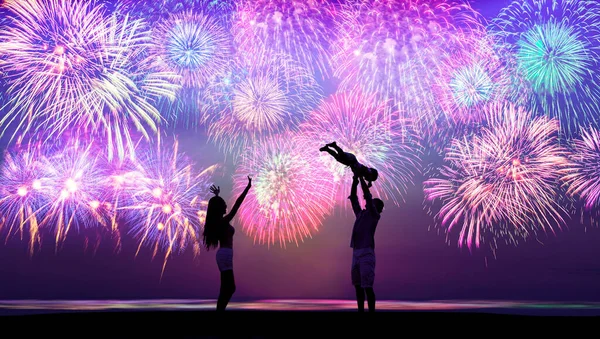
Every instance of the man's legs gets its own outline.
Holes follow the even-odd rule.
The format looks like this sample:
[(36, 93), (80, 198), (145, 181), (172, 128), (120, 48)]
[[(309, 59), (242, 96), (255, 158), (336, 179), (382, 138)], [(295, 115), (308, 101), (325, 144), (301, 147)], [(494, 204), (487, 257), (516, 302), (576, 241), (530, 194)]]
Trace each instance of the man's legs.
[(365, 291), (360, 285), (355, 285), (356, 295), (356, 297), (358, 309), (359, 312), (364, 312)]
[(367, 298), (369, 312), (373, 312), (375, 311), (375, 307), (376, 299), (374, 291), (372, 287), (368, 287), (370, 288), (365, 288), (364, 290), (366, 294)]
[(359, 256), (359, 262), (361, 281), (361, 286), (364, 290), (366, 294), (368, 304), (369, 312), (375, 312), (375, 302), (376, 304), (375, 294), (373, 289), (375, 274), (375, 263), (376, 265), (375, 255), (373, 250), (367, 250)]
[(365, 291), (361, 286), (361, 276), (360, 267), (358, 259), (353, 252), (353, 256), (351, 270), (351, 279), (356, 291), (356, 297), (358, 309), (359, 312), (364, 312)]

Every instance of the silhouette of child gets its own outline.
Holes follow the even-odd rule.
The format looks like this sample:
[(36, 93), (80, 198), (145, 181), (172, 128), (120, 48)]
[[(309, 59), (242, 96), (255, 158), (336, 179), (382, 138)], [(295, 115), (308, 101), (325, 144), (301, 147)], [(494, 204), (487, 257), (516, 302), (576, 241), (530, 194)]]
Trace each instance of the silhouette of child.
[(376, 169), (367, 167), (359, 163), (355, 155), (351, 153), (345, 152), (337, 145), (335, 141), (320, 148), (320, 151), (324, 151), (330, 154), (340, 163), (344, 165), (349, 166), (354, 174), (358, 177), (363, 177), (368, 183), (368, 187), (372, 187), (372, 182), (377, 180), (378, 176), (378, 172)]

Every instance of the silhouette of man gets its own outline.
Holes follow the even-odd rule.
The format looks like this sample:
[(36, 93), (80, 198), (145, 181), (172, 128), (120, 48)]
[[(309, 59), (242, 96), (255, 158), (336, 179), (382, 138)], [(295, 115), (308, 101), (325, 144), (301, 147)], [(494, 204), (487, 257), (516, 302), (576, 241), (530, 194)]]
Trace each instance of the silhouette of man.
[[(356, 219), (353, 227), (350, 246), (353, 248), (353, 254), (351, 270), (351, 277), (352, 283), (355, 287), (358, 307), (358, 312), (364, 312), (365, 293), (367, 298), (369, 312), (375, 312), (375, 294), (373, 288), (375, 273), (375, 266), (376, 262), (374, 249), (375, 245), (374, 237), (377, 225), (384, 207), (383, 200), (376, 198), (373, 199), (368, 186), (363, 178), (354, 176), (350, 195), (349, 197)], [(360, 179), (361, 186), (365, 201), (365, 209), (361, 209), (357, 194), (357, 187)]]

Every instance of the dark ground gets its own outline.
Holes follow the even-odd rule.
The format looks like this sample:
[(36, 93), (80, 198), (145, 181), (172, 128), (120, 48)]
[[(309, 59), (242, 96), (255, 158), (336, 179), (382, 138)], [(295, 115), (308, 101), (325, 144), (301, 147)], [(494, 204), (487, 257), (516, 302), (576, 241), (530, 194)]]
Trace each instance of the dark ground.
[(600, 321), (600, 317), (567, 316), (553, 317), (457, 312), (383, 312), (359, 314), (355, 312), (229, 311), (220, 314), (210, 311), (189, 312), (185, 311), (149, 312), (82, 312), (5, 316), (0, 318), (3, 337), (48, 338), (55, 334), (61, 337), (94, 338), (276, 338), (315, 338), (319, 337), (334, 338), (346, 337), (375, 338), (408, 338), (457, 335), (469, 337), (508, 335), (519, 338), (530, 335), (537, 337), (547, 334), (572, 338), (594, 336)]

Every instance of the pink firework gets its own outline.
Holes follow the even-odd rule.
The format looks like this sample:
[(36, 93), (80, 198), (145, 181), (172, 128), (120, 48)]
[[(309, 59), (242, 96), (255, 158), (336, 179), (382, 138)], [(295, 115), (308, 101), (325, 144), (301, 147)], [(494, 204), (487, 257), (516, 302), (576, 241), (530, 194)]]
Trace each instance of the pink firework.
[(5, 153), (0, 176), (0, 213), (2, 220), (2, 226), (8, 227), (8, 237), (18, 230), (22, 239), (28, 231), (30, 255), (34, 253), (35, 247), (40, 242), (39, 223), (47, 211), (52, 200), (51, 179), (45, 176), (44, 169), (51, 165), (42, 149), (39, 143), (31, 143), (23, 144), (19, 142), (13, 150)]
[(10, 14), (10, 24), (7, 29), (0, 30), (0, 57), (3, 61), (0, 66), (7, 75), (9, 99), (4, 107), (5, 113), (0, 122), (3, 134), (10, 128), (15, 130), (13, 137), (19, 134), (48, 133), (53, 139), (69, 129), (77, 128), (81, 131), (91, 131), (107, 140), (106, 150), (110, 159), (115, 153), (121, 158), (131, 144), (131, 134), (135, 131), (142, 131), (147, 138), (150, 132), (156, 132), (161, 115), (154, 105), (161, 98), (175, 99), (176, 92), (180, 87), (178, 74), (158, 71), (142, 58), (148, 50), (151, 41), (150, 28), (144, 25), (143, 21), (115, 15), (108, 17), (103, 6), (86, 1), (28, 0), (24, 1), (7, 1), (4, 5)]
[(51, 201), (48, 210), (40, 223), (41, 227), (52, 229), (55, 234), (57, 244), (63, 241), (73, 227), (77, 231), (83, 228), (108, 228), (112, 210), (110, 202), (107, 198), (103, 180), (107, 174), (106, 168), (100, 157), (101, 151), (93, 141), (86, 142), (76, 139), (68, 142), (60, 151), (53, 152), (48, 158), (51, 165), (43, 168), (44, 176), (50, 179)]
[(458, 246), (466, 245), (470, 250), (474, 244), (478, 249), (482, 243), (488, 243), (493, 249), (502, 237), (509, 243), (517, 244), (519, 239), (534, 236), (540, 230), (554, 232), (554, 227), (564, 225), (563, 216), (568, 214), (560, 203), (560, 185), (562, 177), (568, 167), (567, 152), (557, 143), (558, 127), (557, 120), (540, 117), (534, 118), (528, 111), (508, 103), (494, 103), (485, 108), (488, 125), (477, 135), (470, 138), (455, 139), (446, 156), (445, 164), (440, 171), (440, 177), (428, 179), (424, 184), (426, 198), (431, 201), (439, 199), (442, 205), (436, 217), (449, 235), (457, 226), (460, 230), (458, 240)]
[[(346, 152), (354, 153), (360, 163), (378, 170), (379, 176), (372, 189), (374, 193), (384, 200), (393, 200), (397, 205), (406, 191), (407, 185), (412, 182), (420, 167), (419, 157), (421, 150), (418, 144), (418, 139), (409, 121), (405, 119), (386, 120), (390, 108), (385, 101), (379, 101), (375, 95), (366, 95), (359, 92), (349, 92), (347, 93), (337, 93), (328, 98), (313, 112), (308, 120), (302, 124), (297, 138), (310, 148), (311, 152), (316, 152), (323, 146), (334, 141)], [(337, 202), (346, 203), (353, 175), (347, 167), (339, 163), (329, 153), (321, 152), (319, 157), (325, 167), (331, 172), (338, 187)]]
[(598, 179), (600, 176), (600, 131), (595, 128), (589, 127), (581, 131), (581, 137), (574, 140), (572, 150), (570, 157), (571, 161), (571, 166), (564, 178), (568, 186), (567, 193), (571, 196), (578, 197), (583, 204), (583, 212), (591, 215), (593, 224), (598, 215), (598, 208), (600, 201), (600, 182)]
[(191, 246), (196, 254), (200, 248), (197, 241), (200, 225), (204, 222), (205, 210), (208, 198), (210, 177), (217, 165), (210, 166), (201, 171), (196, 171), (192, 162), (183, 154), (179, 152), (177, 140), (172, 144), (172, 148), (167, 148), (159, 138), (155, 145), (156, 149), (147, 149), (143, 152), (138, 151), (139, 164), (136, 170), (127, 173), (136, 179), (135, 185), (128, 190), (129, 197), (126, 204), (121, 202), (118, 211), (123, 221), (127, 223), (128, 231), (139, 243), (138, 252), (143, 245), (152, 248), (155, 256), (160, 250), (165, 253), (165, 265), (170, 255), (174, 253), (180, 253)]
[(295, 130), (322, 98), (321, 89), (311, 74), (303, 68), (295, 66), (296, 62), (283, 54), (277, 57), (266, 59), (258, 59), (254, 57), (237, 60), (232, 72), (212, 83), (205, 92), (205, 106), (209, 123), (208, 134), (210, 139), (229, 155), (236, 155), (249, 146), (273, 135), (290, 130)]
[(116, 239), (118, 248), (120, 248), (121, 242), (121, 229), (128, 227), (125, 225), (121, 225), (122, 218), (120, 218), (119, 212), (122, 206), (131, 206), (133, 203), (134, 196), (140, 183), (147, 179), (144, 175), (141, 165), (136, 154), (129, 154), (121, 160), (119, 159), (105, 159), (104, 162), (107, 167), (107, 174), (101, 179), (101, 186), (103, 187), (104, 197), (103, 199), (110, 208), (110, 227), (113, 235)]
[(342, 5), (339, 28), (341, 37), (334, 47), (333, 65), (337, 65), (334, 75), (341, 79), (340, 89), (345, 90), (359, 88), (368, 93), (377, 93), (381, 99), (390, 100), (403, 114), (407, 114), (426, 132), (435, 121), (436, 102), (430, 89), (437, 75), (438, 66), (446, 52), (461, 48), (462, 38), (471, 31), (483, 29), (478, 15), (465, 1), (443, 0), (355, 0)]
[(255, 242), (273, 244), (278, 241), (282, 247), (287, 243), (303, 241), (317, 232), (324, 219), (331, 211), (334, 205), (335, 187), (330, 173), (318, 160), (318, 151), (296, 142), (292, 135), (281, 135), (256, 144), (244, 153), (233, 177), (234, 186), (232, 197), (237, 197), (244, 189), (247, 174), (253, 176), (253, 186), (239, 211), (239, 219), (244, 231), (254, 237)]
[(280, 54), (289, 54), (304, 67), (324, 78), (331, 74), (331, 55), (330, 42), (336, 40), (336, 31), (335, 27), (336, 9), (333, 3), (327, 0), (243, 0), (239, 6), (234, 18), (233, 32), (235, 41), (241, 52), (260, 56), (260, 58), (268, 58)]

